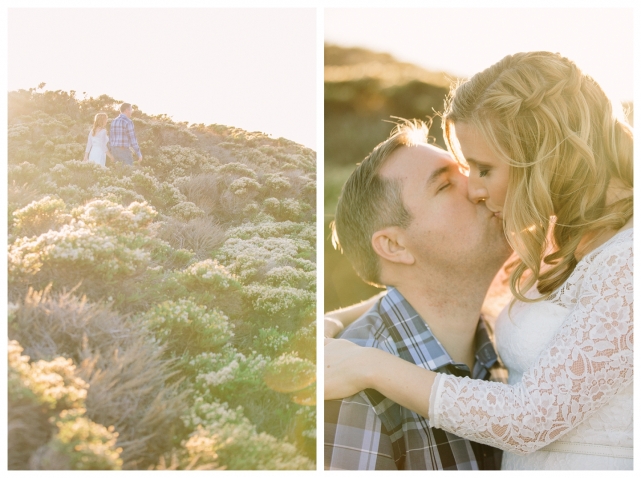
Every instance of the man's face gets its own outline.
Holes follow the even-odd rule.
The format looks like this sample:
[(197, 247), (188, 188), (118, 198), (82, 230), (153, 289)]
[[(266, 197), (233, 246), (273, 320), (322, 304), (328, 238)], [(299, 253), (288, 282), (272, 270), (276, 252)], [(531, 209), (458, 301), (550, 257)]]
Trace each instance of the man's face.
[(132, 113), (132, 107), (129, 107), (123, 111), (123, 114), (129, 118), (131, 117)]
[(448, 268), (458, 265), (483, 267), (486, 263), (498, 268), (508, 257), (511, 252), (503, 233), (501, 221), (481, 202), (473, 203), (468, 198), (468, 178), (461, 171), (449, 153), (430, 145), (420, 144), (398, 148), (388, 159), (381, 169), (381, 176), (400, 180), (402, 184), (402, 198), (405, 206), (412, 216), (412, 222), (404, 232), (407, 247), (415, 258), (418, 265), (434, 265)]

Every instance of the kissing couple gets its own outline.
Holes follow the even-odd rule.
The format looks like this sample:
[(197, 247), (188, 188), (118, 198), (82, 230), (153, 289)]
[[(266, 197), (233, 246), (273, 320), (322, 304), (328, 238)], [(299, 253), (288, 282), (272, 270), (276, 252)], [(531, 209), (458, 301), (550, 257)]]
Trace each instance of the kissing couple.
[[(427, 144), (427, 127), (417, 122), (404, 122), (358, 166), (343, 187), (333, 226), (335, 239), (363, 281), (387, 287), (387, 294), (325, 316), (326, 337), (324, 354), (325, 408), (325, 469), (633, 469), (633, 135), (631, 125), (614, 113), (612, 104), (599, 85), (567, 58), (547, 51), (512, 54), (452, 89), (442, 121), (449, 153)], [(480, 313), (490, 283), (512, 253), (509, 282), (513, 299), (497, 318), (493, 332)], [(507, 384), (500, 381), (501, 361), (508, 372)]]

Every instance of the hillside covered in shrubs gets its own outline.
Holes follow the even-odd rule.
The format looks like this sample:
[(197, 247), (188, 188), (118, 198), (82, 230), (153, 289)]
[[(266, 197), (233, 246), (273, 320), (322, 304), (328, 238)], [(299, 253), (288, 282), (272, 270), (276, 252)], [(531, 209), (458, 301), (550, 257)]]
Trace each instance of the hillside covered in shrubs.
[(94, 114), (104, 111), (114, 120), (120, 102), (108, 96), (78, 99), (74, 92), (46, 91), (41, 88), (9, 92), (8, 109), (8, 288), (9, 306), (8, 457), (10, 469), (314, 469), (316, 440), (315, 376), (315, 236), (315, 151), (289, 141), (222, 125), (176, 123), (165, 115), (151, 116), (134, 107), (133, 120), (144, 160), (131, 168), (117, 164), (99, 165), (81, 161)]

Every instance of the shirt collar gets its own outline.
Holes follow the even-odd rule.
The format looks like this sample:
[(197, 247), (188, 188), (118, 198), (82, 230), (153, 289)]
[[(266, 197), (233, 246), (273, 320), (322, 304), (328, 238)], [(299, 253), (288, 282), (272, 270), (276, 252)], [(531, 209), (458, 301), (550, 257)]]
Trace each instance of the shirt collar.
[[(388, 293), (378, 303), (378, 312), (385, 323), (395, 343), (399, 356), (422, 367), (430, 370), (459, 375), (470, 375), (470, 371), (466, 365), (454, 362), (440, 342), (433, 334), (427, 324), (397, 289), (393, 287), (388, 287)], [(478, 323), (475, 338), (475, 353), (476, 361), (471, 376), (475, 378), (485, 378), (489, 370), (497, 361), (497, 355), (489, 336), (487, 328), (481, 315)]]

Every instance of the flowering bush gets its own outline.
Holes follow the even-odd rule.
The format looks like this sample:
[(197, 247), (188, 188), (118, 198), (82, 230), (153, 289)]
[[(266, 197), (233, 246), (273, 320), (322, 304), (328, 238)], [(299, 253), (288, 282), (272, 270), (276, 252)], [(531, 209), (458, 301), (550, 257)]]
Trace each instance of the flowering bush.
[(10, 393), (14, 399), (23, 398), (31, 398), (49, 410), (58, 412), (70, 408), (81, 407), (87, 394), (87, 385), (83, 380), (76, 376), (76, 369), (71, 359), (66, 359), (62, 357), (58, 357), (49, 362), (42, 360), (29, 364), (29, 357), (21, 354), (24, 349), (15, 341), (9, 341), (8, 351), (9, 357), (9, 373)]
[(208, 403), (198, 398), (190, 414), (184, 417), (185, 425), (189, 428), (196, 428), (189, 438), (197, 438), (197, 443), (207, 446), (199, 450), (216, 458), (219, 464), (232, 469), (257, 470), (273, 469), (277, 470), (294, 469), (306, 469), (311, 470), (315, 468), (313, 462), (301, 455), (292, 444), (278, 440), (274, 437), (266, 433), (258, 433), (249, 420), (243, 416), (242, 408), (230, 409), (226, 403)]
[[(90, 161), (86, 162), (72, 159), (62, 163), (58, 163), (48, 171), (58, 187), (67, 186), (65, 185), (73, 184), (83, 189), (89, 188), (98, 182), (100, 176), (104, 174), (104, 167)], [(82, 157), (85, 148), (81, 148), (80, 151), (74, 150), (76, 155), (75, 158)], [(57, 145), (56, 148), (59, 146), (69, 146), (67, 145)]]
[(269, 327), (267, 328), (262, 328), (258, 331), (258, 335), (254, 337), (253, 348), (259, 353), (261, 353), (270, 357), (274, 357), (279, 355), (292, 346), (292, 332), (281, 332), (278, 327)]
[(216, 310), (209, 310), (205, 307), (197, 304), (188, 299), (181, 299), (177, 301), (167, 301), (156, 306), (142, 316), (142, 323), (148, 327), (155, 336), (157, 340), (165, 344), (170, 352), (177, 356), (184, 354), (194, 355), (219, 348), (228, 342), (233, 336), (233, 324), (229, 323), (228, 317)]
[[(76, 375), (76, 368), (70, 359), (58, 357), (49, 362), (41, 360), (31, 364), (28, 356), (22, 355), (23, 348), (15, 341), (10, 341), (8, 346), (9, 360), (9, 451), (17, 450), (10, 459), (10, 469), (24, 469), (27, 461), (32, 469), (119, 469), (123, 462), (119, 457), (121, 449), (115, 447), (117, 436), (112, 427), (108, 429), (86, 418), (84, 406), (88, 385)], [(21, 421), (25, 408), (32, 413), (27, 417), (35, 427), (27, 429)], [(54, 423), (58, 430), (55, 434), (50, 423)], [(26, 444), (37, 445), (25, 449)]]
[(266, 212), (270, 214), (278, 214), (280, 211), (280, 206), (281, 206), (280, 202), (277, 198), (271, 197), (264, 200), (263, 205), (265, 209)]
[(218, 175), (226, 175), (242, 177), (248, 177), (252, 179), (257, 179), (257, 175), (256, 171), (247, 165), (242, 163), (234, 162), (221, 165), (217, 171)]
[(255, 180), (251, 178), (246, 177), (242, 177), (233, 181), (230, 185), (229, 188), (231, 192), (238, 196), (252, 194), (250, 193), (255, 193), (261, 188), (260, 184)]
[(116, 203), (128, 205), (132, 202), (144, 202), (144, 197), (132, 190), (117, 186), (101, 186), (97, 185), (90, 188), (90, 191), (94, 197), (105, 199)]
[(139, 235), (97, 236), (91, 228), (74, 224), (64, 226), (58, 231), (50, 231), (33, 238), (18, 238), (10, 248), (9, 255), (9, 273), (16, 276), (35, 275), (44, 270), (48, 273), (66, 269), (73, 273), (72, 268), (83, 269), (88, 273), (97, 274), (108, 280), (115, 280), (119, 277), (130, 275), (139, 270), (149, 259), (149, 254), (140, 248), (141, 243)]
[(268, 286), (251, 284), (244, 288), (245, 295), (249, 299), (256, 310), (274, 318), (289, 319), (293, 316), (299, 315), (301, 311), (306, 311), (315, 306), (315, 292), (283, 286), (279, 287), (272, 287)]
[[(27, 183), (31, 183), (37, 181), (41, 175), (41, 171), (33, 164), (25, 161), (19, 164), (10, 166), (8, 172), (8, 177), (10, 182), (13, 181), (20, 185)], [(10, 138), (12, 133), (9, 133)]]
[(107, 227), (117, 232), (124, 233), (134, 233), (140, 231), (146, 231), (157, 215), (156, 211), (145, 202), (142, 203), (134, 202), (125, 207), (107, 200), (93, 200), (85, 205), (75, 209), (71, 213), (78, 224), (90, 227)]
[(157, 154), (151, 163), (155, 173), (159, 177), (164, 179), (184, 176), (197, 170), (198, 166), (202, 165), (208, 162), (207, 156), (201, 152), (192, 148), (178, 145), (161, 146), (158, 156)]
[(27, 236), (37, 235), (66, 222), (68, 217), (63, 216), (66, 205), (60, 198), (50, 196), (46, 196), (39, 200), (32, 202), (26, 206), (18, 210), (13, 212), (13, 225), (16, 234), (21, 234)]
[(290, 188), (291, 185), (289, 180), (281, 174), (277, 173), (278, 174), (270, 174), (266, 175), (265, 180), (265, 186), (271, 193), (284, 191)]
[(266, 275), (265, 281), (267, 285), (278, 287), (279, 286), (288, 286), (303, 289), (308, 289), (315, 290), (316, 276), (315, 271), (306, 271), (289, 266), (283, 266), (271, 269)]
[(256, 236), (263, 238), (289, 236), (307, 241), (309, 248), (316, 241), (316, 232), (315, 225), (307, 223), (298, 223), (290, 221), (276, 222), (264, 221), (254, 223), (245, 223), (237, 227), (230, 228), (227, 233), (228, 237), (232, 237), (240, 239), (249, 239)]
[(277, 391), (286, 393), (298, 391), (304, 389), (316, 381), (315, 366), (311, 361), (298, 357), (297, 351), (283, 354), (275, 360), (270, 363), (265, 374), (265, 381), (270, 388)]
[(227, 269), (227, 268), (215, 260), (207, 259), (206, 260), (195, 263), (182, 271), (180, 275), (185, 285), (190, 289), (197, 289), (201, 287), (205, 287), (212, 293), (220, 293), (232, 289), (239, 289), (240, 285), (234, 276)]
[(185, 201), (181, 202), (170, 209), (170, 214), (173, 216), (185, 221), (201, 217), (205, 215), (204, 211), (197, 206), (191, 202)]
[(58, 431), (46, 445), (38, 449), (31, 461), (32, 468), (44, 470), (60, 470), (64, 469), (79, 470), (120, 470), (123, 462), (120, 456), (122, 449), (115, 447), (118, 435), (112, 427), (107, 428), (84, 417), (85, 409), (63, 410), (55, 421)]
[(249, 239), (242, 239), (230, 236), (220, 249), (217, 255), (228, 267), (231, 272), (236, 275), (245, 283), (250, 283), (263, 277), (271, 268), (288, 265), (306, 270), (314, 270), (316, 266), (310, 261), (299, 257), (305, 251), (311, 249), (311, 245), (306, 241), (285, 237), (275, 237), (263, 238), (256, 236)]
[[(80, 143), (70, 143), (68, 144), (56, 144), (54, 147), (54, 152), (53, 156), (56, 160), (68, 162), (69, 161), (80, 162), (75, 160), (83, 156), (85, 149), (85, 145)], [(89, 162), (84, 164), (90, 164)]]
[(129, 177), (133, 190), (142, 195), (147, 199), (152, 206), (161, 211), (165, 211), (186, 200), (185, 196), (172, 184), (168, 182), (162, 182), (148, 172), (138, 170), (134, 170)]

